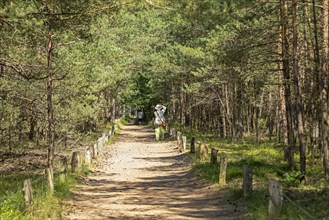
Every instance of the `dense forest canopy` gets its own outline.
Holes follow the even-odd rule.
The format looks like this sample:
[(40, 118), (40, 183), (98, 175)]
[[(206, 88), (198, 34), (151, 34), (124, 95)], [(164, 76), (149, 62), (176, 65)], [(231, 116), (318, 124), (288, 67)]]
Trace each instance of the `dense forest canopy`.
[[(107, 123), (118, 117), (131, 108), (142, 108), (150, 119), (153, 106), (160, 102), (168, 107), (170, 120), (189, 130), (213, 134), (231, 141), (241, 141), (249, 134), (258, 142), (269, 138), (282, 143), (282, 157), (288, 161), (290, 170), (298, 169), (306, 174), (306, 159), (322, 158), (325, 176), (328, 174), (328, 0), (319, 1), (291, 0), (264, 1), (258, 0), (196, 0), (192, 1), (150, 0), (141, 1), (99, 0), (47, 0), (41, 1), (1, 0), (0, 15), (0, 137), (1, 147), (10, 150), (27, 140), (38, 142), (47, 139), (48, 162), (51, 167), (57, 140), (66, 137), (73, 138), (79, 134), (95, 130), (100, 123)], [(298, 162), (293, 156), (298, 153)]]

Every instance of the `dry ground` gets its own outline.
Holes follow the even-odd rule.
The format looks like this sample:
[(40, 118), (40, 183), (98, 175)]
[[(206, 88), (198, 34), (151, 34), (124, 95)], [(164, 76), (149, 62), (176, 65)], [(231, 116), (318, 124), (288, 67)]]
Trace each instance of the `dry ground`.
[(242, 219), (243, 216), (234, 211), (234, 207), (228, 204), (223, 197), (223, 193), (215, 186), (209, 186), (196, 179), (192, 172), (186, 155), (179, 153), (175, 142), (166, 141), (159, 143), (155, 142), (154, 137), (153, 129), (145, 126), (129, 125), (123, 127), (118, 139), (115, 144), (107, 146), (104, 159), (97, 168), (93, 170), (93, 174), (87, 178), (85, 182), (76, 189), (73, 199), (67, 203), (68, 208), (66, 213), (63, 217), (64, 220), (73, 219), (85, 220), (104, 219)]

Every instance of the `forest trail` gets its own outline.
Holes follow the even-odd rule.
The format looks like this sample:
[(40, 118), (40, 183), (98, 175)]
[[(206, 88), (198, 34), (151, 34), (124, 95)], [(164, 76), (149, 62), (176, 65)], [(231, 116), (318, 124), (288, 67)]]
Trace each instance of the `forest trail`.
[(87, 178), (84, 184), (78, 186), (74, 193), (73, 199), (69, 203), (71, 207), (63, 217), (64, 220), (74, 219), (85, 220), (104, 219), (237, 219), (242, 218), (238, 213), (234, 212), (234, 207), (228, 204), (223, 195), (215, 186), (206, 185), (197, 180), (195, 176), (191, 171), (191, 167), (188, 161), (188, 156), (183, 154), (179, 153), (175, 142), (163, 142), (159, 143), (155, 142), (153, 130), (150, 127), (133, 125), (130, 124), (123, 127), (120, 132), (118, 140), (106, 148), (104, 161), (96, 168), (93, 170), (93, 174)]

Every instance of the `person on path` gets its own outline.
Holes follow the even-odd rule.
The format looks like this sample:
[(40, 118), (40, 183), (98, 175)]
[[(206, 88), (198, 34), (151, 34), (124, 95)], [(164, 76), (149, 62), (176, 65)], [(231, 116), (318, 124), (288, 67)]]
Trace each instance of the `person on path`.
[(164, 138), (164, 127), (165, 121), (164, 114), (166, 110), (166, 107), (162, 105), (158, 104), (155, 107), (155, 113), (154, 111), (155, 118), (154, 122), (155, 130), (155, 135), (156, 141), (162, 141)]
[(140, 110), (139, 109), (137, 114), (138, 118), (139, 124), (140, 126), (142, 124), (143, 116), (144, 116), (142, 111)]

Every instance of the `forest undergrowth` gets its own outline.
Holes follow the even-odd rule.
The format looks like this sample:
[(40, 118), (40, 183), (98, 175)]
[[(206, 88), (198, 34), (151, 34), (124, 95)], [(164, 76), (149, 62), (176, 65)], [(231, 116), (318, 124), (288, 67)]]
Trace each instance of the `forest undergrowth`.
[[(93, 143), (99, 135), (98, 131), (83, 135), (67, 140), (67, 147), (60, 145), (58, 147), (58, 152), (54, 161), (55, 169), (54, 177), (55, 179), (54, 187), (54, 194), (49, 193), (49, 189), (45, 173), (45, 169), (47, 166), (47, 155), (40, 142), (38, 148), (36, 143), (25, 143), (26, 146), (22, 143), (21, 147), (17, 147), (12, 151), (0, 151), (0, 220), (10, 220), (14, 219), (25, 220), (61, 219), (62, 209), (62, 201), (69, 199), (72, 195), (72, 191), (79, 182), (82, 176), (88, 175), (91, 166), (82, 166), (77, 173), (67, 172), (65, 181), (61, 181), (59, 175), (56, 171), (58, 165), (59, 159), (65, 157), (69, 159), (73, 150), (83, 150), (89, 144)], [(33, 204), (27, 205), (24, 200), (23, 183), (25, 179), (31, 179), (33, 195)], [(116, 138), (113, 136), (108, 143), (112, 142)], [(99, 130), (105, 129), (108, 127), (100, 127)]]
[[(313, 164), (309, 168), (305, 177), (298, 170), (294, 171), (289, 171), (287, 162), (283, 160), (282, 145), (274, 141), (264, 141), (257, 143), (251, 137), (242, 142), (229, 143), (225, 140), (214, 137), (202, 135), (199, 139), (208, 144), (210, 148), (218, 149), (218, 154), (227, 154), (228, 160), (226, 182), (227, 183), (225, 187), (229, 188), (227, 197), (228, 201), (234, 204), (237, 210), (243, 211), (249, 213), (250, 219), (268, 219), (269, 196), (268, 185), (268, 178), (273, 177), (279, 179), (281, 184), (283, 196), (283, 208), (280, 219), (317, 219), (326, 219), (329, 215), (329, 211), (327, 208), (327, 199), (329, 195), (328, 182), (324, 177), (322, 173), (322, 161), (319, 157), (307, 162)], [(198, 176), (203, 179), (214, 184), (218, 184), (219, 169), (219, 165), (213, 166), (208, 159), (198, 159), (194, 156), (194, 169)], [(242, 188), (243, 180), (243, 165), (249, 165), (253, 171), (253, 189), (251, 195), (244, 197)], [(296, 148), (295, 161), (298, 161), (298, 151)], [(297, 162), (296, 167), (299, 167)]]

